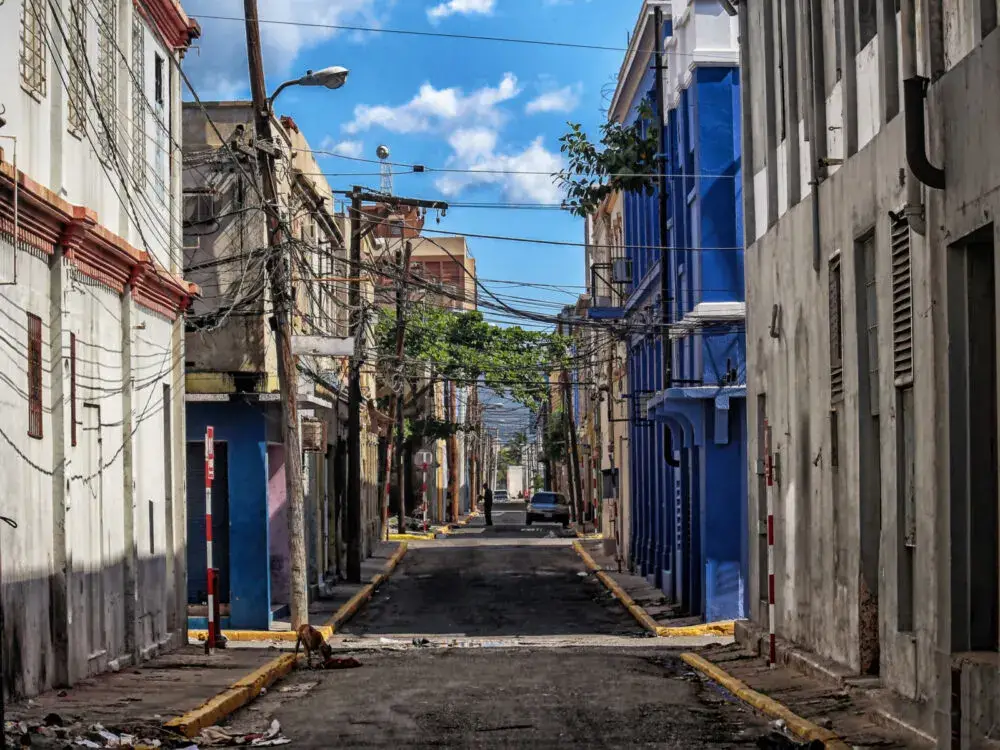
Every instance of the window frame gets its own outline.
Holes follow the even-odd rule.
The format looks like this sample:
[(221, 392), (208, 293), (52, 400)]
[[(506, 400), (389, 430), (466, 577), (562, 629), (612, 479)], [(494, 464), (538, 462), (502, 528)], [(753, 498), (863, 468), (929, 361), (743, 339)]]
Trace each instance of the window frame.
[(40, 439), (44, 438), (43, 413), (43, 404), (42, 322), (39, 316), (27, 313), (27, 327), (28, 341), (27, 345), (28, 415), (28, 436), (35, 439)]

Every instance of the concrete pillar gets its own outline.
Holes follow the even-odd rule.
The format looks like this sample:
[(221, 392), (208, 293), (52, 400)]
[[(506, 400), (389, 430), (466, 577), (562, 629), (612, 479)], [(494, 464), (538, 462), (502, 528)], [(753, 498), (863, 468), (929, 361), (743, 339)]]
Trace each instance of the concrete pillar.
[(135, 529), (135, 497), (133, 435), (135, 429), (134, 416), (132, 358), (133, 326), (133, 289), (136, 279), (135, 273), (126, 286), (121, 298), (121, 309), (122, 381), (121, 385), (122, 409), (122, 450), (123, 472), (124, 578), (123, 600), (124, 604), (124, 631), (125, 651), (135, 662), (139, 659), (137, 633), (137, 571)]
[(52, 500), (52, 533), (51, 634), (54, 651), (55, 674), (52, 683), (57, 687), (70, 685), (75, 676), (70, 668), (71, 655), (69, 625), (69, 583), (72, 573), (72, 558), (67, 546), (66, 514), (70, 491), (68, 449), (71, 443), (69, 403), (70, 385), (70, 370), (68, 361), (70, 333), (64, 308), (69, 283), (68, 278), (69, 270), (64, 248), (58, 245), (50, 265), (49, 355), (51, 370), (50, 390), (51, 406), (51, 435), (53, 455)]

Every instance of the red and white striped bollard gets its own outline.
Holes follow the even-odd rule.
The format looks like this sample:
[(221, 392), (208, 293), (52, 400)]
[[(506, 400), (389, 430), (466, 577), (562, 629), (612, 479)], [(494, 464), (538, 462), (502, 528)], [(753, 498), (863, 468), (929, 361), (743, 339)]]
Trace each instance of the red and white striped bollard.
[(208, 604), (206, 653), (214, 655), (217, 639), (217, 632), (218, 624), (215, 620), (215, 577), (213, 573), (213, 542), (212, 519), (212, 486), (214, 478), (214, 427), (208, 426), (206, 430), (205, 443), (205, 528)]
[(769, 634), (769, 665), (774, 666), (776, 662), (776, 610), (774, 546), (775, 542), (774, 518), (773, 511), (774, 501), (773, 497), (774, 489), (774, 468), (771, 427), (765, 419), (764, 440), (767, 512), (767, 555), (768, 577), (768, 612)]

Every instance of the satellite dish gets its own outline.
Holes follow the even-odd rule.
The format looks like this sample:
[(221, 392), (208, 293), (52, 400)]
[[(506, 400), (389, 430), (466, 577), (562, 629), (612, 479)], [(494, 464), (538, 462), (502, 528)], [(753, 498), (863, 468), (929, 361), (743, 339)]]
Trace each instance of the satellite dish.
[(383, 144), (378, 146), (376, 150), (376, 153), (379, 159), (384, 160), (388, 159), (390, 155), (389, 147)]

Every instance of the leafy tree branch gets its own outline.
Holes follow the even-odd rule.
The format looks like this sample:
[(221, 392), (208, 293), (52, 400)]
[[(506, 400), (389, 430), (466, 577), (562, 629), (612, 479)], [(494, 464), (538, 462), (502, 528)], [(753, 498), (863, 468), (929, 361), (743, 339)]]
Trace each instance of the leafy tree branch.
[(601, 202), (609, 195), (616, 192), (635, 192), (651, 196), (655, 191), (655, 176), (658, 170), (658, 132), (654, 124), (654, 114), (648, 99), (639, 106), (637, 120), (631, 126), (611, 121), (601, 125), (599, 147), (591, 141), (579, 123), (568, 123), (571, 130), (560, 138), (560, 150), (568, 158), (568, 166), (555, 176), (566, 195), (563, 206), (573, 214), (584, 218), (595, 213)]

